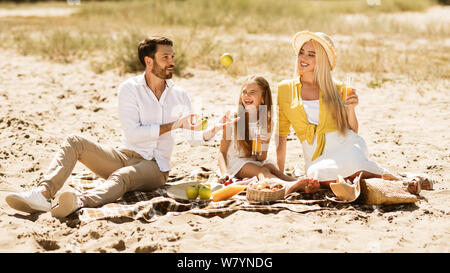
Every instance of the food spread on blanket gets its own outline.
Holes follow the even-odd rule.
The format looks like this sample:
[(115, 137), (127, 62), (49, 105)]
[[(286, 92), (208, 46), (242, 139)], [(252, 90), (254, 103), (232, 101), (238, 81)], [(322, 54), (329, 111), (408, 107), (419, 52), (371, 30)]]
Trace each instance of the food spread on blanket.
[[(259, 180), (255, 177), (251, 177), (253, 178), (245, 178), (241, 180), (236, 180), (235, 178), (236, 182), (232, 179), (234, 178), (230, 178), (223, 184), (226, 186), (227, 186), (234, 183), (242, 185), (245, 185), (253, 181), (257, 181)], [(227, 177), (228, 179), (228, 176)]]
[(211, 189), (211, 188), (210, 184), (200, 184), (199, 187), (199, 196), (201, 200), (208, 200), (210, 199), (212, 194)]
[(197, 198), (199, 192), (198, 191), (198, 185), (191, 185), (186, 187), (186, 195), (188, 199), (193, 200)]
[(186, 187), (186, 196), (187, 196), (189, 200), (195, 200), (199, 196), (201, 200), (209, 200), (211, 197), (211, 186), (212, 185), (208, 184), (201, 183), (197, 185), (190, 185)]
[(255, 190), (264, 191), (277, 191), (282, 189), (283, 187), (283, 185), (282, 184), (277, 182), (264, 180), (265, 181), (259, 181), (250, 183), (248, 186), (250, 188)]
[(227, 180), (224, 184), (226, 186), (227, 186), (233, 183), (234, 181), (231, 179)]
[(254, 182), (249, 183), (247, 190), (246, 195), (247, 200), (257, 202), (263, 202), (274, 201), (284, 199), (285, 191), (285, 186), (279, 182), (271, 180), (264, 180), (260, 181)]
[(246, 189), (246, 186), (244, 185), (238, 185), (232, 184), (213, 192), (212, 194), (213, 198), (213, 201), (217, 202), (220, 201), (226, 200), (239, 193)]

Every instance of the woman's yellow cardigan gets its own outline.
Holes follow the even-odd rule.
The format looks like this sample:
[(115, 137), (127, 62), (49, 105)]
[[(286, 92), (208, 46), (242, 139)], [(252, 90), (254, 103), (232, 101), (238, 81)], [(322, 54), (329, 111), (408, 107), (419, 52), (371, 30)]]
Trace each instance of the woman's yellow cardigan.
[(301, 143), (306, 139), (312, 145), (316, 133), (317, 135), (317, 147), (311, 161), (313, 161), (322, 154), (325, 146), (325, 134), (332, 132), (337, 131), (337, 124), (324, 102), (321, 91), (319, 91), (319, 121), (318, 125), (309, 123), (303, 105), (301, 97), (301, 84), (299, 79), (292, 80), (283, 80), (278, 86), (278, 97), (277, 101), (278, 105), (278, 132), (279, 136), (288, 136), (291, 126), (292, 126)]

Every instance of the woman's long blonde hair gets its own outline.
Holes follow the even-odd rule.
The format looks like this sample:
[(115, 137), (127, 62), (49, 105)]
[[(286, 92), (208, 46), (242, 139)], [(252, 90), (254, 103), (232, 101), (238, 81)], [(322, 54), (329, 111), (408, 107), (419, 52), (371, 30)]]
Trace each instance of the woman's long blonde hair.
[[(315, 78), (315, 82), (318, 84), (319, 88), (322, 92), (323, 99), (328, 108), (336, 122), (338, 130), (343, 135), (349, 127), (346, 109), (345, 108), (344, 103), (339, 94), (339, 90), (337, 90), (336, 82), (333, 80), (331, 72), (331, 66), (327, 54), (325, 50), (320, 43), (314, 40), (309, 40), (311, 41), (315, 51), (315, 57), (316, 62), (314, 70)], [(298, 62), (297, 60), (295, 69), (296, 73), (296, 77), (300, 76), (298, 70)]]
[[(245, 109), (242, 99), (242, 93), (245, 85), (251, 82), (255, 82), (258, 86), (263, 92), (262, 96), (264, 103), (260, 104), (265, 106), (268, 113), (259, 113), (259, 119), (261, 123), (263, 130), (267, 130), (270, 135), (272, 128), (272, 97), (271, 90), (270, 86), (268, 82), (263, 76), (252, 75), (242, 84), (238, 102), (238, 110), (235, 116), (239, 116), (241, 122), (238, 122), (234, 127), (234, 138), (236, 147), (239, 152), (243, 157), (247, 157), (251, 156), (252, 142), (250, 138), (249, 129), (249, 113)], [(243, 123), (245, 126), (238, 126)]]

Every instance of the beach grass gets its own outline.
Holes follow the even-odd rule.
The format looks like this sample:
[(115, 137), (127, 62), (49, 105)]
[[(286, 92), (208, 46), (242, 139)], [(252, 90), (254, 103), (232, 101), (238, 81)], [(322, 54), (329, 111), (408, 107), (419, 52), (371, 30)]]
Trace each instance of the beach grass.
[[(449, 74), (447, 51), (449, 47), (442, 43), (450, 34), (449, 27), (438, 22), (427, 21), (419, 28), (407, 20), (399, 20), (384, 15), (399, 12), (422, 12), (437, 3), (430, 0), (383, 0), (379, 6), (376, 1), (345, 0), (341, 1), (310, 1), (292, 0), (280, 1), (258, 0), (177, 0), (155, 1), (82, 1), (80, 6), (65, 6), (76, 10), (71, 16), (46, 18), (32, 17), (0, 17), (1, 45), (6, 48), (14, 48), (23, 54), (32, 54), (57, 62), (70, 62), (80, 59), (90, 60), (93, 70), (99, 73), (109, 70), (116, 70), (120, 73), (136, 72), (143, 69), (137, 58), (137, 43), (149, 35), (163, 35), (172, 38), (175, 42), (177, 68), (176, 75), (182, 75), (187, 67), (197, 67), (224, 72), (234, 76), (241, 76), (250, 73), (274, 72), (284, 76), (291, 74), (294, 65), (290, 37), (298, 31), (306, 29), (325, 32), (334, 37), (356, 37), (343, 42), (337, 39), (338, 67), (343, 72), (401, 73), (415, 78), (447, 78)], [(226, 69), (219, 63), (219, 57), (225, 52), (231, 52), (236, 62)], [(414, 42), (421, 39), (431, 39), (437, 43), (418, 45)], [(21, 4), (14, 7), (31, 8), (33, 4)], [(46, 2), (34, 5), (48, 7), (52, 4)], [(0, 8), (12, 8), (12, 4), (1, 4)], [(56, 7), (64, 7), (61, 2), (57, 2)], [(370, 38), (363, 38), (369, 32)]]

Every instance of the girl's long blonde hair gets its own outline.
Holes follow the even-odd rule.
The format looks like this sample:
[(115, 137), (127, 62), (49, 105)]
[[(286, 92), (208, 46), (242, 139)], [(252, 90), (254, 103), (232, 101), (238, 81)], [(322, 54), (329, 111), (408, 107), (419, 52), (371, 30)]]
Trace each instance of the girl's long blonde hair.
[[(336, 122), (338, 130), (343, 135), (349, 127), (346, 109), (345, 108), (344, 103), (339, 94), (339, 90), (337, 90), (336, 82), (333, 80), (331, 72), (331, 66), (327, 54), (325, 50), (320, 43), (314, 40), (309, 40), (311, 41), (315, 51), (316, 64), (314, 70), (315, 78), (315, 82), (318, 84), (319, 88), (322, 92), (323, 99), (328, 108)], [(300, 76), (298, 70), (298, 62), (297, 60), (295, 69), (296, 73), (296, 77)]]

